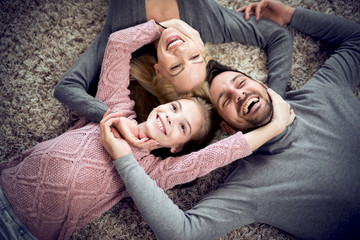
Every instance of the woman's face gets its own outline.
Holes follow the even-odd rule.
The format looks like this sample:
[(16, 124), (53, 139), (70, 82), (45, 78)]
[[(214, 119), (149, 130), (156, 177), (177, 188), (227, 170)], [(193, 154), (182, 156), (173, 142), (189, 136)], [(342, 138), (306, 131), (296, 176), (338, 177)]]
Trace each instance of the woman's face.
[(200, 109), (200, 105), (191, 100), (185, 99), (180, 99), (180, 100), (161, 105), (153, 109), (149, 115), (145, 124), (145, 132), (148, 137), (157, 141), (160, 147), (164, 147), (171, 148), (172, 153), (181, 150), (182, 145), (190, 140), (200, 129), (204, 118), (202, 110)]
[(184, 92), (191, 90), (196, 86), (205, 80), (206, 74), (206, 64), (204, 51), (202, 47), (196, 44), (196, 42), (180, 32), (176, 29), (172, 28), (168, 28), (162, 32), (162, 34), (156, 45), (157, 49), (158, 64), (155, 65), (156, 72), (161, 74), (164, 77), (170, 81), (177, 91)]

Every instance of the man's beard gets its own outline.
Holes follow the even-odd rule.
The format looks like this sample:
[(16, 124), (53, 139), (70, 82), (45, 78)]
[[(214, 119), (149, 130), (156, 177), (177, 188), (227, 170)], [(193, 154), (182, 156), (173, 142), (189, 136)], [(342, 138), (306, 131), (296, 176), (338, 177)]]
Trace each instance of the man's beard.
[(269, 123), (271, 121), (273, 114), (273, 107), (272, 102), (265, 99), (263, 99), (265, 104), (265, 106), (257, 113), (255, 118), (249, 119), (247, 120), (248, 126), (249, 127), (245, 130), (242, 131), (247, 132), (248, 132), (265, 125)]

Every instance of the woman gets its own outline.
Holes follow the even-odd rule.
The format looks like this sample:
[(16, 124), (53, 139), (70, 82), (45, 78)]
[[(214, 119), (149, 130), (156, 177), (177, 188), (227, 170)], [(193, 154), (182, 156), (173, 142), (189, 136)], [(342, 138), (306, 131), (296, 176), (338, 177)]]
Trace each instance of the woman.
[[(124, 197), (128, 196), (123, 184), (110, 161), (110, 155), (106, 153), (99, 142), (100, 130), (97, 123), (90, 123), (84, 126), (78, 124), (76, 129), (71, 130), (52, 140), (41, 143), (24, 152), (7, 165), (2, 163), (1, 186), (4, 194), (1, 199), (7, 213), (14, 211), (11, 215), (23, 231), (29, 228), (28, 236), (43, 239), (68, 239), (72, 232), (84, 225), (107, 210)], [(184, 148), (183, 144), (191, 138), (193, 140), (198, 131), (202, 132), (200, 137), (193, 146), (206, 137), (212, 123), (203, 111), (199, 111), (199, 107), (190, 100), (183, 99), (172, 103), (161, 106), (150, 115), (148, 121), (138, 125), (141, 132), (157, 141), (159, 145), (154, 146), (151, 141), (141, 140), (137, 142), (147, 149), (131, 148), (134, 155), (149, 175), (153, 177), (164, 190), (179, 184), (191, 181), (196, 178), (204, 175), (214, 169), (225, 165), (234, 160), (247, 155), (256, 149), (255, 144), (277, 135), (294, 119), (294, 115), (289, 113), (289, 106), (283, 101), (277, 105), (278, 114), (274, 114), (274, 121), (257, 131), (258, 134), (272, 132), (253, 142), (247, 142), (246, 136), (251, 136), (255, 131), (245, 136), (240, 133), (232, 137), (233, 142), (221, 142), (194, 153), (179, 157), (170, 157), (165, 160), (160, 159), (149, 153), (149, 150), (160, 147), (170, 147), (172, 152), (177, 152)], [(133, 103), (129, 98), (129, 64), (132, 52), (143, 45), (156, 40), (160, 35), (159, 27), (153, 20), (149, 22), (112, 34), (104, 56), (98, 91), (96, 97), (105, 103), (115, 112), (121, 112), (123, 116), (129, 119), (134, 119)], [(106, 116), (122, 131), (118, 125), (121, 121), (120, 114), (114, 113)], [(181, 113), (186, 116), (185, 120), (179, 121), (174, 115)], [(282, 128), (273, 128), (279, 124)], [(229, 151), (220, 151), (225, 147)], [(110, 123), (105, 118), (103, 122)], [(173, 136), (173, 131), (178, 134)], [(11, 165), (20, 162), (15, 166)]]
[[(264, 49), (268, 55), (268, 85), (283, 97), (286, 89), (277, 84), (289, 80), (292, 60), (292, 38), (288, 32), (273, 22), (261, 19), (257, 21), (253, 18), (246, 22), (243, 14), (223, 7), (211, 0), (196, 1), (196, 6), (192, 0), (175, 0), (167, 1), (163, 0), (151, 1), (138, 0), (134, 1), (121, 1), (111, 0), (105, 25), (97, 39), (72, 67), (66, 72), (55, 88), (54, 95), (57, 99), (81, 115), (94, 122), (100, 122), (108, 108), (103, 102), (91, 96), (87, 92), (96, 92), (97, 84), (107, 39), (112, 32), (142, 23), (152, 19), (161, 22), (169, 19), (180, 18), (199, 32), (203, 41), (212, 43), (237, 42), (258, 46)], [(187, 69), (192, 73), (201, 72), (203, 76), (198, 76), (196, 83), (192, 83), (190, 87), (194, 87), (205, 80), (204, 66), (197, 64), (189, 65), (198, 69)], [(190, 58), (181, 58), (183, 63)], [(175, 76), (174, 82), (182, 76)], [(142, 55), (140, 51), (133, 56)], [(160, 62), (159, 69), (163, 66)], [(178, 82), (182, 83), (182, 77)]]

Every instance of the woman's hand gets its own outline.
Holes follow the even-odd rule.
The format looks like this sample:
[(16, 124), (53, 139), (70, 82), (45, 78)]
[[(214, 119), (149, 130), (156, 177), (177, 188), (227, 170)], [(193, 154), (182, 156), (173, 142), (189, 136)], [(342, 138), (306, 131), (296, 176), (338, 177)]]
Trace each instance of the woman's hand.
[(112, 128), (113, 122), (117, 120), (116, 119), (121, 117), (121, 113), (115, 113), (111, 114), (109, 109), (100, 122), (100, 142), (106, 150), (114, 160), (124, 156), (130, 153), (132, 153), (132, 151), (129, 145), (126, 140), (122, 139), (120, 135), (115, 133), (114, 135)]
[(259, 20), (260, 17), (264, 18), (269, 19), (276, 22), (282, 26), (290, 23), (295, 10), (295, 8), (293, 8), (282, 3), (278, 1), (270, 0), (262, 0), (261, 2), (253, 3), (250, 4), (237, 9), (238, 12), (244, 12), (245, 14), (245, 19), (248, 20), (250, 16), (250, 14), (254, 14), (256, 16), (256, 20)]
[(295, 113), (288, 103), (278, 94), (274, 91), (268, 87), (267, 91), (269, 95), (271, 98), (273, 106), (273, 114), (271, 122), (269, 124), (275, 129), (277, 129), (279, 135), (283, 130), (284, 132), (285, 128), (293, 122), (296, 116)]
[(199, 47), (202, 51), (204, 48), (204, 44), (200, 36), (199, 32), (194, 29), (189, 25), (185, 22), (179, 19), (172, 19), (166, 21), (160, 22), (160, 24), (168, 28), (174, 28), (178, 30), (188, 37), (189, 38), (193, 40)]

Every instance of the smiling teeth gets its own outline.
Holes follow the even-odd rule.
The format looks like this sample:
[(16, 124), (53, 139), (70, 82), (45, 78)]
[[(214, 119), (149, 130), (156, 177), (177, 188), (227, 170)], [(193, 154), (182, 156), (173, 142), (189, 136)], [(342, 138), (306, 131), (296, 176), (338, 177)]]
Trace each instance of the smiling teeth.
[(245, 115), (248, 114), (249, 110), (249, 106), (253, 103), (256, 103), (260, 100), (257, 98), (251, 98), (246, 104), (244, 108), (244, 113)]
[(156, 120), (157, 124), (163, 133), (164, 133), (164, 128), (160, 119), (159, 120), (159, 116)]
[(182, 43), (183, 41), (180, 39), (178, 39), (174, 41), (169, 44), (167, 48), (168, 49), (172, 46), (178, 44), (178, 43)]

